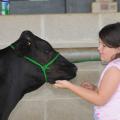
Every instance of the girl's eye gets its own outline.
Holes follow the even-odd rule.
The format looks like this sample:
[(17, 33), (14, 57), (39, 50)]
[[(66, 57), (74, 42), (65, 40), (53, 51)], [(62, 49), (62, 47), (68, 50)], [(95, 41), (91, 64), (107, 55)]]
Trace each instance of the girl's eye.
[(106, 47), (105, 43), (104, 45), (103, 43), (103, 47)]

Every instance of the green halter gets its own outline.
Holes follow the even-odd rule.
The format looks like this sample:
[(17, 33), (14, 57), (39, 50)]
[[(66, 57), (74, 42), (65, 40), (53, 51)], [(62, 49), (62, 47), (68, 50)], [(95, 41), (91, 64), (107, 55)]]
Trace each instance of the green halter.
[[(45, 78), (45, 81), (48, 82), (48, 78), (46, 72), (49, 68), (50, 65), (54, 63), (59, 56), (59, 53), (57, 53), (55, 57), (47, 63), (48, 64), (43, 65), (39, 63), (35, 60), (32, 58), (25, 56), (24, 57), (24, 58), (33, 64), (37, 65), (42, 71), (43, 74)], [(14, 50), (15, 50), (15, 48), (12, 44), (10, 47)]]

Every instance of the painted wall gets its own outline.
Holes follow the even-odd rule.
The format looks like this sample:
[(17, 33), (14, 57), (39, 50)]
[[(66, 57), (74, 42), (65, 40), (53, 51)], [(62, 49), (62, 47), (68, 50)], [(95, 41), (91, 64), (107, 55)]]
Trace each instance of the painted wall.
[(26, 30), (30, 30), (35, 34), (44, 39), (50, 42), (53, 46), (53, 47), (57, 48), (86, 47), (97, 47), (98, 43), (98, 33), (101, 28), (105, 25), (110, 23), (117, 22), (120, 20), (120, 13), (107, 13), (105, 14), (56, 14), (36, 15), (16, 15), (0, 16), (0, 28), (1, 26), (0, 33), (0, 47), (1, 49), (9, 45), (18, 39), (22, 31)]

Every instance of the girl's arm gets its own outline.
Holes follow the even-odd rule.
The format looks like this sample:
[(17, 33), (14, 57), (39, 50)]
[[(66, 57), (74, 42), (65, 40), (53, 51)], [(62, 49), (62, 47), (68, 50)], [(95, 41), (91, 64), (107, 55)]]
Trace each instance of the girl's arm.
[(68, 81), (64, 80), (61, 81), (61, 80), (56, 81), (55, 86), (58, 87), (62, 88), (66, 88), (70, 90), (82, 98), (96, 105), (101, 106), (107, 103), (109, 99), (110, 99), (117, 89), (120, 84), (120, 70), (119, 70), (115, 67), (111, 67), (110, 69), (106, 71), (105, 75), (104, 75), (100, 85), (97, 91), (92, 91), (94, 90), (87, 89), (81, 86), (77, 86)]
[(98, 90), (97, 86), (93, 84), (88, 81), (85, 81), (83, 82), (79, 85), (90, 90), (97, 91)]

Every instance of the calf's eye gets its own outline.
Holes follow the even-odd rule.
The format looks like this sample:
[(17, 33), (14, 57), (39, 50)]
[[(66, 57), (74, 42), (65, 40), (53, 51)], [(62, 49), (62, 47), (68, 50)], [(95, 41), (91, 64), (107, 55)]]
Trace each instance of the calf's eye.
[(31, 42), (27, 42), (27, 45), (30, 46), (31, 44)]

